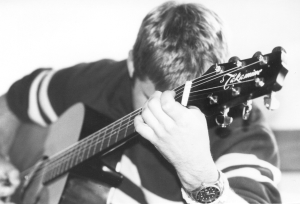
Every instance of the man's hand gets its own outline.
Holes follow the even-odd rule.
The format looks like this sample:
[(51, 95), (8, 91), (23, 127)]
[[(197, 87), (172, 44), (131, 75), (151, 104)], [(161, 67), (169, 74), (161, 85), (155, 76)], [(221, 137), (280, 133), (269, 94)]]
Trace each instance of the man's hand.
[[(15, 191), (18, 186), (19, 186), (20, 182), (19, 175), (19, 171), (6, 159), (0, 157), (0, 197), (3, 198), (11, 196)], [(6, 203), (8, 202), (3, 201), (4, 199), (2, 200), (0, 200), (0, 204)]]
[(209, 139), (206, 121), (205, 117), (198, 108), (194, 107), (187, 108), (176, 102), (174, 98), (175, 94), (174, 91), (165, 91), (163, 93), (156, 91), (152, 97), (147, 101), (143, 108), (142, 114), (135, 118), (135, 127), (137, 132), (152, 143), (175, 168), (183, 186), (188, 190), (192, 190), (198, 187), (201, 182), (212, 182), (217, 180), (218, 174), (216, 167), (211, 156)]

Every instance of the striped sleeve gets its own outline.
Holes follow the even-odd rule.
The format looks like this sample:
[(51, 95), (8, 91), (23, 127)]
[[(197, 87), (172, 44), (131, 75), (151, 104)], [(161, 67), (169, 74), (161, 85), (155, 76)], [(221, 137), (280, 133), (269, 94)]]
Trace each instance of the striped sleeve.
[(7, 98), (10, 109), (24, 122), (33, 122), (43, 126), (46, 126), (56, 121), (58, 117), (50, 103), (48, 95), (48, 89), (49, 83), (56, 71), (51, 69), (38, 69), (34, 71), (30, 74), (15, 82), (10, 88), (7, 94)]
[(230, 153), (220, 157), (216, 162), (217, 167), (226, 175), (229, 181), (231, 188), (239, 195), (243, 198), (250, 203), (271, 203), (280, 201), (280, 197), (277, 189), (279, 182), (281, 178), (281, 173), (279, 169), (268, 162), (260, 159), (254, 155), (250, 154), (234, 153)]
[(268, 162), (267, 162), (256, 157), (255, 155), (238, 153), (232, 153), (221, 156), (216, 162), (216, 164), (220, 170), (226, 174), (227, 178), (238, 177), (243, 177), (255, 180), (261, 182), (267, 183), (276, 187), (281, 179), (281, 173), (279, 169)]

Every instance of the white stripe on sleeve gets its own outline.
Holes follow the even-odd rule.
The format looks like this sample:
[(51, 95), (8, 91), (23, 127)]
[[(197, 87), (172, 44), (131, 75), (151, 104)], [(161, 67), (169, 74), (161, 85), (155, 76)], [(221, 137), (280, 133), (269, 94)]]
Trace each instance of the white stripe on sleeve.
[(56, 72), (58, 70), (51, 70), (47, 75), (42, 81), (40, 90), (38, 94), (39, 98), (39, 102), (42, 109), (44, 113), (47, 117), (52, 123), (56, 121), (58, 118), (57, 114), (56, 114), (51, 105), (48, 95), (48, 87), (51, 79)]
[(29, 95), (29, 99), (28, 114), (29, 118), (33, 121), (43, 126), (47, 126), (47, 124), (43, 118), (41, 114), (38, 106), (37, 95), (38, 88), (45, 75), (50, 71), (48, 70), (44, 70), (36, 76), (30, 87)]
[(251, 178), (258, 181), (259, 182), (268, 182), (274, 185), (277, 185), (280, 181), (281, 177), (281, 173), (279, 169), (270, 163), (260, 159), (254, 155), (253, 154), (231, 153), (221, 156), (216, 162), (217, 167), (221, 170), (223, 170), (227, 168), (242, 165), (256, 165), (267, 169), (271, 171), (273, 175), (273, 181), (268, 177), (264, 175), (261, 174), (260, 171), (254, 168), (250, 167), (242, 167), (237, 169), (231, 170), (225, 173), (229, 179), (229, 177), (241, 176)]

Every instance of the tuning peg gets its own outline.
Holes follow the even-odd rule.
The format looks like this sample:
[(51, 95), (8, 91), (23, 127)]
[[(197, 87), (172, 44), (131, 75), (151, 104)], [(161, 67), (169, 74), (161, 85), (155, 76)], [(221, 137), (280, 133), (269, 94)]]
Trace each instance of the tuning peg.
[(271, 110), (275, 110), (279, 108), (280, 104), (280, 103), (275, 97), (275, 92), (271, 92), (270, 94), (265, 97), (264, 98), (264, 103), (267, 109)]
[(242, 120), (247, 120), (249, 116), (252, 109), (252, 100), (247, 100), (247, 102), (242, 105), (244, 105), (242, 118), (244, 119)]
[(213, 96), (213, 93), (212, 93), (207, 96), (208, 100), (209, 98), (210, 104), (217, 104), (218, 102), (218, 96)]
[(257, 51), (253, 56), (253, 58), (257, 58), (263, 54), (259, 51)]
[(216, 64), (215, 67), (216, 74), (217, 73), (222, 73), (223, 71), (222, 67), (220, 65)]
[(288, 61), (287, 57), (287, 53), (285, 49), (283, 47), (277, 46), (279, 47), (275, 47), (272, 51), (272, 53), (281, 52), (281, 58), (282, 64), (286, 69), (287, 67)]
[(224, 108), (224, 110), (220, 113), (223, 115), (218, 115), (215, 120), (217, 124), (218, 125), (223, 128), (224, 128), (231, 124), (233, 120), (233, 118), (229, 116), (228, 117), (229, 108)]
[(264, 82), (264, 78), (255, 78), (255, 86), (258, 87), (263, 87), (265, 83)]
[(241, 60), (240, 59), (240, 58), (236, 56), (231, 57), (228, 61), (229, 63), (233, 62), (233, 63)]
[(267, 62), (267, 57), (264, 57), (260, 51), (257, 51), (253, 56), (253, 58), (255, 58), (259, 60), (260, 61), (260, 65), (264, 65), (267, 64), (268, 60)]
[(234, 63), (238, 66), (236, 67), (239, 67), (243, 65), (239, 58), (240, 57), (234, 56), (230, 58), (228, 62), (230, 63)]
[(231, 88), (232, 92), (232, 96), (236, 96), (240, 95), (241, 91), (241, 88), (239, 87), (233, 87)]
[(278, 52), (282, 52), (283, 51), (285, 53), (287, 53), (285, 49), (283, 47), (279, 46), (277, 47), (275, 47), (272, 51), (272, 53)]

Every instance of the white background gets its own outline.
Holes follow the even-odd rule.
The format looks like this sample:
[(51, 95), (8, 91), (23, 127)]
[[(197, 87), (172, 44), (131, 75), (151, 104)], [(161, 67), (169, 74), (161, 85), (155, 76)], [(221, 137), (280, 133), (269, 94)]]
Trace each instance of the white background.
[[(103, 58), (110, 58), (118, 60), (126, 58), (128, 51), (132, 48), (138, 29), (143, 18), (150, 10), (165, 1), (159, 0), (97, 0), (0, 0), (0, 94), (5, 93), (11, 83), (38, 67), (52, 67), (57, 69), (73, 65), (77, 63), (93, 61)], [(273, 48), (279, 45), (286, 49), (289, 57), (288, 65), (289, 71), (284, 87), (278, 95), (281, 105), (280, 109), (273, 112), (266, 111), (266, 115), (273, 129), (290, 130), (300, 130), (299, 114), (300, 110), (300, 98), (298, 94), (300, 85), (300, 75), (297, 61), (299, 57), (298, 51), (300, 47), (300, 1), (294, 0), (253, 0), (249, 1), (243, 0), (201, 0), (193, 2), (201, 2), (214, 10), (225, 20), (231, 32), (231, 55), (240, 57), (242, 59), (251, 57), (256, 51), (260, 51), (264, 54), (270, 53)], [(261, 106), (263, 101), (259, 98), (258, 102)]]

